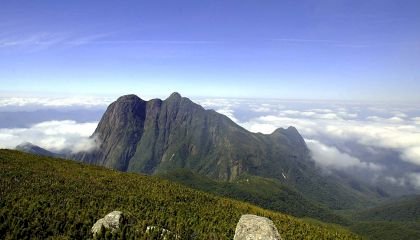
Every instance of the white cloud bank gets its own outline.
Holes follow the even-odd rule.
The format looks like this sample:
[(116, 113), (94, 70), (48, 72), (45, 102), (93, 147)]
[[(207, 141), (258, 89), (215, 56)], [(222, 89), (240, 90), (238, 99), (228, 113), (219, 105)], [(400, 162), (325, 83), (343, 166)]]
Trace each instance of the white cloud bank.
[[(338, 141), (354, 142), (367, 147), (374, 147), (390, 149), (398, 152), (403, 160), (420, 166), (420, 119), (418, 115), (410, 116), (405, 111), (414, 111), (418, 114), (420, 110), (415, 106), (410, 105), (404, 106), (368, 105), (345, 103), (319, 103), (276, 101), (259, 102), (240, 99), (204, 99), (198, 102), (206, 108), (212, 108), (230, 118), (250, 131), (269, 134), (279, 127), (295, 126), (305, 138), (318, 140), (321, 145), (320, 139), (328, 139), (333, 142)], [(234, 115), (238, 107), (259, 114), (243, 122), (238, 121), (241, 117)], [(293, 106), (287, 109), (285, 105)]]
[(316, 140), (310, 139), (305, 139), (305, 141), (312, 154), (312, 157), (316, 163), (323, 167), (334, 169), (342, 169), (351, 167), (360, 168), (367, 168), (371, 170), (379, 170), (382, 168), (374, 163), (363, 162), (359, 159), (348, 154), (340, 151), (336, 148), (332, 146), (328, 146)]
[(58, 152), (65, 150), (69, 150), (72, 152), (88, 151), (96, 147), (95, 141), (89, 137), (94, 131), (98, 123), (99, 122), (78, 123), (71, 120), (66, 120), (62, 121), (48, 121), (39, 123), (27, 128), (0, 129), (0, 148), (10, 148), (12, 149), (23, 142), (29, 142), (51, 151)]
[(237, 123), (238, 119), (233, 115), (235, 114), (233, 109), (234, 107), (239, 105), (240, 104), (240, 100), (236, 99), (222, 99), (216, 98), (214, 99), (200, 99), (196, 100), (199, 104), (205, 108), (215, 110), (215, 111), (228, 117), (233, 121)]
[(409, 181), (413, 184), (419, 189), (420, 189), (420, 173), (410, 173), (409, 176)]
[[(372, 174), (370, 181), (375, 181), (380, 179), (396, 186), (404, 187), (413, 186), (420, 190), (420, 174), (417, 167), (413, 166), (409, 169), (407, 163), (420, 166), (420, 109), (415, 105), (363, 104), (344, 102), (320, 102), (269, 100), (265, 101), (238, 99), (207, 99), (200, 102), (206, 108), (215, 109), (219, 112), (226, 115), (249, 131), (269, 134), (280, 127), (295, 126), (305, 139), (316, 164), (327, 171), (332, 169), (337, 170), (349, 171), (356, 174)], [(390, 164), (390, 160), (407, 162), (402, 164), (403, 170), (393, 169), (398, 165)], [(350, 146), (364, 146), (362, 153)], [(399, 158), (394, 157), (393, 152), (399, 153)]]
[(43, 98), (33, 97), (2, 97), (0, 100), (0, 107), (17, 107), (34, 106), (54, 108), (55, 107), (88, 107), (106, 106), (110, 104), (110, 103), (116, 99), (111, 98), (99, 97), (69, 97), (51, 98), (41, 97)]
[(305, 138), (317, 139), (324, 137), (334, 140), (341, 140), (355, 142), (367, 146), (391, 149), (399, 152), (402, 159), (413, 164), (420, 165), (420, 126), (416, 123), (417, 118), (412, 120), (394, 117), (389, 118), (369, 117), (363, 120), (359, 119), (352, 119), (352, 115), (341, 113), (342, 114), (326, 113), (329, 115), (311, 116), (304, 116), (307, 111), (283, 111), (276, 115), (268, 115), (255, 118), (241, 124), (247, 129), (254, 132), (270, 133), (280, 127), (295, 126)]

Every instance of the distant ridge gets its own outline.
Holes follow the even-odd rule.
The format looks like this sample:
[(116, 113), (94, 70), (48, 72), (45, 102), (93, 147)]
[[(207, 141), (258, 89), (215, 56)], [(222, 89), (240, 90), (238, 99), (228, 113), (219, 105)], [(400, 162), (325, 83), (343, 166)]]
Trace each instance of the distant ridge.
[(45, 149), (33, 144), (29, 142), (23, 142), (15, 147), (16, 150), (24, 152), (42, 156), (57, 157), (58, 155), (58, 154), (51, 152)]

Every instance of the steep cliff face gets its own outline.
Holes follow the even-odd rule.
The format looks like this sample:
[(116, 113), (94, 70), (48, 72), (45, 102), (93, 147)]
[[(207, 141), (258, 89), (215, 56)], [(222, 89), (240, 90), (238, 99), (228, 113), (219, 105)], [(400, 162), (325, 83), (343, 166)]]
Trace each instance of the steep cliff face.
[(279, 183), (295, 189), (307, 198), (326, 205), (334, 209), (343, 209), (367, 204), (375, 193), (354, 189), (338, 178), (333, 176), (324, 176), (315, 166), (305, 142), (294, 126), (286, 129), (280, 128), (270, 134), (252, 133), (239, 126), (227, 117), (212, 110), (206, 110), (187, 98), (181, 97), (178, 93), (174, 93), (165, 100), (156, 99), (145, 101), (134, 95), (122, 96), (108, 107), (92, 137), (98, 142), (98, 148), (91, 152), (78, 154), (72, 158), (89, 163), (124, 171), (152, 174), (165, 174), (177, 169), (187, 169), (215, 180), (233, 181), (244, 175), (278, 179)]
[(270, 135), (251, 133), (236, 124), (227, 117), (212, 110), (206, 110), (187, 98), (181, 97), (178, 93), (174, 93), (165, 100), (154, 99), (146, 102), (133, 95), (123, 96), (109, 106), (93, 135), (101, 145), (93, 152), (84, 154), (79, 158), (83, 161), (124, 171), (141, 172), (150, 174), (178, 168), (187, 168), (204, 175), (221, 180), (231, 180), (245, 172), (252, 174), (270, 177), (278, 177), (286, 174), (290, 168), (298, 167), (300, 161), (310, 165), (306, 144), (295, 128), (279, 129)]
[(126, 171), (130, 160), (135, 153), (137, 144), (141, 138), (144, 131), (144, 122), (146, 114), (146, 102), (134, 95), (128, 95), (126, 96), (122, 96), (108, 107), (93, 135), (93, 136), (100, 145), (98, 149), (90, 153), (82, 155), (81, 159), (86, 162), (112, 168), (123, 171)]

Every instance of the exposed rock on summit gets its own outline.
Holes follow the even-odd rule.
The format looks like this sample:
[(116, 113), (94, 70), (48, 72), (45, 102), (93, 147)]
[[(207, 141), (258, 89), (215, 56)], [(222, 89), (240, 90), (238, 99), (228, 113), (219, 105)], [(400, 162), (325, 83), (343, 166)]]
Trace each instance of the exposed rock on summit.
[(119, 98), (108, 107), (93, 135), (101, 143), (98, 149), (77, 157), (82, 161), (123, 171), (147, 173), (151, 174), (168, 171), (179, 168), (186, 168), (214, 179), (230, 181), (245, 172), (254, 175), (262, 175), (268, 177), (276, 177), (280, 175), (272, 169), (287, 169), (296, 168), (299, 161), (306, 161), (309, 157), (305, 142), (295, 128), (281, 129), (270, 135), (252, 133), (236, 124), (227, 117), (212, 110), (208, 110), (175, 92), (165, 100), (155, 99), (145, 101), (134, 95), (127, 95)]

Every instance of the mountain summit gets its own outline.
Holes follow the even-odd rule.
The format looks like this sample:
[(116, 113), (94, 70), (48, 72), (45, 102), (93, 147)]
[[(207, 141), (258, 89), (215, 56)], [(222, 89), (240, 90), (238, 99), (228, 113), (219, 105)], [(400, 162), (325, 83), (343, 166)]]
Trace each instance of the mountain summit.
[(235, 123), (227, 117), (212, 110), (207, 110), (176, 92), (164, 100), (156, 99), (145, 101), (135, 95), (128, 95), (120, 97), (108, 107), (92, 136), (98, 141), (99, 147), (92, 151), (77, 155), (73, 158), (89, 163), (124, 171), (152, 174), (166, 174), (177, 169), (186, 169), (198, 174), (209, 177), (215, 180), (230, 181), (239, 181), (242, 176), (255, 176), (274, 179), (282, 184), (295, 189), (308, 198), (325, 204), (333, 209), (339, 209), (368, 202), (361, 192), (365, 189), (354, 189), (348, 184), (324, 175), (315, 167), (305, 142), (295, 127), (290, 127), (286, 129), (280, 128), (269, 134), (253, 133), (248, 131)]
[(223, 180), (232, 180), (243, 173), (259, 175), (266, 171), (272, 178), (278, 174), (286, 176), (291, 166), (303, 161), (308, 161), (309, 157), (305, 142), (296, 129), (292, 127), (285, 129), (278, 129), (271, 135), (252, 133), (237, 125), (227, 117), (212, 110), (206, 110), (197, 104), (175, 92), (165, 100), (156, 99), (145, 101), (135, 95), (127, 95), (119, 98), (108, 107), (93, 135), (100, 141), (100, 147), (93, 152), (86, 153), (81, 156), (82, 161), (105, 166), (123, 171), (141, 172), (149, 174), (179, 168), (187, 168), (212, 178)]

